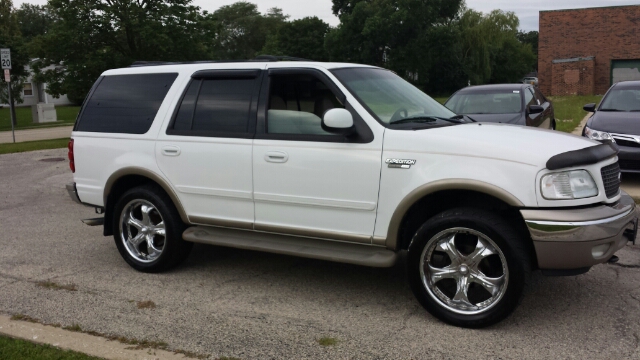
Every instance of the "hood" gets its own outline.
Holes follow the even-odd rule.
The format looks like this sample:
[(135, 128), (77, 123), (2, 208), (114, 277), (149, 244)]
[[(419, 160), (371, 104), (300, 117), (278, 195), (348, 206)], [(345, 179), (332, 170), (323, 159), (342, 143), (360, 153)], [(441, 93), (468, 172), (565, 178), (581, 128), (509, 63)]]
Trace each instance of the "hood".
[(552, 156), (573, 150), (577, 150), (601, 144), (599, 142), (578, 136), (551, 130), (502, 124), (483, 123), (468, 124), (412, 131), (388, 129), (385, 133), (385, 151), (389, 151), (433, 153), (504, 160), (535, 166), (541, 169), (546, 168), (546, 163)]
[(589, 127), (601, 131), (623, 134), (640, 135), (640, 112), (615, 112), (597, 111), (592, 117), (589, 122)]
[(522, 115), (519, 113), (509, 113), (507, 114), (463, 114), (469, 116), (478, 122), (504, 123), (516, 125), (525, 125)]

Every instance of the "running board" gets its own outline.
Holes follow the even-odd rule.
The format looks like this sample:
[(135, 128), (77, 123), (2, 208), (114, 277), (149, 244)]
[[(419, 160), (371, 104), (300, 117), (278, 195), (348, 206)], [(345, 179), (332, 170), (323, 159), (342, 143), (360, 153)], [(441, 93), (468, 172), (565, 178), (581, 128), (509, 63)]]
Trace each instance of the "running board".
[(373, 246), (340, 242), (251, 231), (201, 226), (193, 226), (184, 231), (182, 239), (192, 242), (266, 252), (352, 264), (373, 267), (390, 267), (395, 264), (397, 257), (396, 253), (385, 248)]

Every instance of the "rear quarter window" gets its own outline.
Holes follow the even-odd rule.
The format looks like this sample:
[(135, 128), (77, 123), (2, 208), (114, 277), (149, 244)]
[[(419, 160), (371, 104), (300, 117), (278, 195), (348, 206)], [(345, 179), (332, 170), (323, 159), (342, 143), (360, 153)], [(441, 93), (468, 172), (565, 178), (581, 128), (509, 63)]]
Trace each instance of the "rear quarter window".
[(178, 75), (177, 73), (158, 73), (156, 74), (142, 74), (105, 76), (101, 79), (84, 105), (74, 131), (112, 133), (143, 134), (148, 131), (167, 93)]

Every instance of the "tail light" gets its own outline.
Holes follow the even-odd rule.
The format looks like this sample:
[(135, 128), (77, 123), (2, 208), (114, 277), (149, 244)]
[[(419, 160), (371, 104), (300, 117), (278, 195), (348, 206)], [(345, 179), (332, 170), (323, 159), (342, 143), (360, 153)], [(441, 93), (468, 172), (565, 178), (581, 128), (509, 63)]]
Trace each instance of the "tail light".
[(70, 139), (69, 143), (68, 144), (68, 157), (70, 162), (69, 165), (72, 172), (73, 173), (75, 173), (75, 169), (74, 152), (74, 139)]

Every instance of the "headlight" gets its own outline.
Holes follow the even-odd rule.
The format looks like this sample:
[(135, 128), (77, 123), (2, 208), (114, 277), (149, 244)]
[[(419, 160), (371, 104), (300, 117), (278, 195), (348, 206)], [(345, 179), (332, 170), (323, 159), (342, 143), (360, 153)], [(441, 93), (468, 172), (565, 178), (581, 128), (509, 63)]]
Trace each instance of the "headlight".
[(608, 140), (614, 142), (616, 141), (613, 138), (609, 133), (592, 129), (588, 128), (590, 127), (585, 127), (585, 135), (590, 139), (601, 141), (605, 141)]
[(565, 199), (577, 199), (591, 197), (598, 195), (598, 189), (596, 184), (590, 174), (585, 170), (576, 170), (574, 171), (560, 172), (548, 174), (542, 177), (541, 186), (542, 196), (546, 199), (552, 200)]

